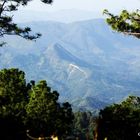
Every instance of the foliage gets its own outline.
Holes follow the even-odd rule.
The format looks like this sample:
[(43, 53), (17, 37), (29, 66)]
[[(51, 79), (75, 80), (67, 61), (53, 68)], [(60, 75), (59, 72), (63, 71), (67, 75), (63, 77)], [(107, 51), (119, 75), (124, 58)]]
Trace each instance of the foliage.
[(117, 31), (118, 32), (122, 32), (127, 35), (132, 35), (138, 38), (140, 38), (140, 10), (136, 10), (135, 12), (128, 12), (127, 10), (123, 10), (120, 15), (115, 15), (111, 14), (108, 10), (104, 10), (104, 14), (105, 14), (109, 17), (106, 20), (108, 24), (112, 27), (112, 29)]
[(29, 82), (31, 83), (26, 84), (25, 76), (24, 72), (17, 69), (11, 68), (13, 69), (5, 69), (0, 71), (0, 126), (3, 133), (0, 133), (0, 137), (13, 140), (20, 139), (25, 139), (26, 136), (25, 133), (27, 129), (30, 130), (31, 134), (33, 134), (33, 136), (39, 136), (42, 134), (46, 136), (49, 136), (54, 134), (54, 133), (60, 136), (61, 137), (64, 135), (68, 135), (71, 129), (72, 124), (74, 116), (73, 115), (71, 106), (68, 102), (64, 103), (59, 103), (58, 100), (59, 95), (57, 91), (51, 91), (51, 88), (47, 86), (47, 85), (46, 81), (41, 81), (37, 84), (36, 85), (34, 81)]
[(10, 70), (5, 69), (0, 71), (0, 131), (1, 129), (0, 137), (4, 139), (14, 139), (14, 140), (18, 139), (19, 135), (21, 136), (21, 139), (24, 139), (25, 134), (23, 130), (24, 130), (24, 125), (23, 121), (26, 114), (24, 106), (27, 104), (27, 92), (26, 83), (24, 75), (24, 72), (20, 71), (17, 69), (8, 69)]
[(58, 103), (58, 99), (59, 95), (57, 91), (51, 91), (51, 88), (47, 86), (47, 85), (46, 81), (40, 81), (38, 84), (34, 85), (32, 85), (32, 87), (30, 91), (30, 100), (27, 106), (27, 111), (28, 121), (27, 121), (29, 129), (31, 130), (33, 134), (41, 134), (41, 133), (46, 136), (49, 136), (53, 134), (53, 133), (57, 133), (57, 135), (61, 136), (68, 133), (70, 130), (73, 118), (73, 114), (72, 112), (71, 105), (68, 103), (64, 103), (62, 104)]
[[(30, 35), (31, 29), (29, 27), (21, 28), (15, 23), (13, 21), (13, 15), (12, 16), (11, 13), (13, 14), (13, 12), (17, 10), (18, 10), (19, 5), (20, 6), (26, 6), (28, 3), (29, 2), (33, 0), (1, 0), (0, 3), (0, 37), (3, 37), (5, 35), (17, 35), (29, 40), (33, 40), (41, 36), (42, 35), (38, 33), (35, 35)], [(43, 2), (48, 4), (52, 3), (52, 0), (40, 0)], [(6, 43), (4, 42), (3, 41), (0, 45), (1, 46), (2, 46)]]
[(75, 136), (79, 138), (80, 140), (93, 139), (93, 132), (95, 125), (95, 118), (94, 118), (92, 113), (90, 112), (78, 112), (80, 111), (74, 113), (74, 119), (75, 117), (74, 122), (74, 132)]
[(140, 128), (140, 97), (137, 97), (131, 96), (128, 98), (120, 104), (115, 104), (105, 108), (105, 109), (100, 111), (97, 130), (98, 134), (98, 140), (104, 140), (105, 136), (106, 137), (111, 140), (118, 140), (135, 139), (135, 140), (139, 139), (138, 135)]
[(19, 117), (19, 116), (23, 116), (24, 112), (24, 107), (27, 102), (27, 91), (25, 77), (23, 76), (25, 76), (24, 72), (20, 71), (17, 69), (8, 69), (10, 70), (5, 69), (0, 71), (0, 115), (2, 116), (6, 116), (10, 114), (11, 115)]

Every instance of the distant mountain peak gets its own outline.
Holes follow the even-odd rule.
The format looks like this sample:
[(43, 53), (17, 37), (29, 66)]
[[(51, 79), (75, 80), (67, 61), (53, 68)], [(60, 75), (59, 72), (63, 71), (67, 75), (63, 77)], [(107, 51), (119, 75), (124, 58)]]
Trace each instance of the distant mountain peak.
[[(11, 36), (5, 38), (5, 40), (10, 46), (8, 47), (0, 49), (1, 56), (0, 67), (1, 68), (18, 67), (26, 72), (28, 80), (34, 79), (36, 81), (43, 79), (47, 80), (49, 85), (59, 92), (63, 99), (69, 99), (69, 101), (76, 100), (80, 99), (81, 100), (74, 102), (80, 104), (78, 105), (84, 107), (89, 106), (91, 110), (93, 107), (100, 108), (104, 105), (104, 101), (109, 103), (113, 103), (121, 100), (125, 98), (130, 92), (134, 95), (139, 95), (140, 91), (140, 49), (140, 42), (134, 38), (125, 36), (112, 32), (103, 20), (86, 20), (86, 21), (64, 24), (57, 22), (30, 22), (29, 24), (35, 33), (39, 31), (42, 33), (42, 37), (38, 39), (36, 43), (29, 42), (19, 38)], [(15, 46), (13, 50), (12, 46)], [(27, 24), (21, 24), (24, 25), (29, 25)]]

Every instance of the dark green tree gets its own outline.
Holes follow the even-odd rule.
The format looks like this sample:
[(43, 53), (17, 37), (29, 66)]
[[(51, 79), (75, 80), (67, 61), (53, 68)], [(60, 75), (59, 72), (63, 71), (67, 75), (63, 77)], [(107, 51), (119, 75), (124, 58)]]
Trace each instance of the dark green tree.
[(140, 130), (140, 97), (137, 97), (131, 96), (128, 98), (120, 104), (115, 104), (105, 108), (106, 109), (101, 110), (99, 115), (97, 131), (98, 136), (97, 140), (103, 140), (106, 138), (110, 140), (129, 140), (133, 139), (138, 140), (139, 138), (138, 134)]
[[(131, 139), (135, 139), (135, 140), (139, 139), (138, 132), (139, 134), (140, 126), (140, 97), (138, 97), (130, 96), (128, 99), (120, 104), (116, 104), (109, 107), (107, 107), (103, 110), (100, 111), (100, 116), (98, 122), (97, 128), (98, 140), (102, 140), (106, 137), (109, 139), (118, 140), (116, 139), (122, 140)], [(115, 15), (111, 13), (107, 10), (104, 10), (104, 15), (105, 13), (108, 17), (106, 20), (108, 24), (112, 27), (112, 29), (118, 32), (120, 32), (126, 35), (130, 35), (135, 37), (139, 39), (140, 37), (140, 10), (137, 9), (135, 12), (130, 12), (126, 10), (124, 10), (119, 14), (121, 15)]]
[[(17, 10), (18, 10), (19, 5), (20, 6), (26, 6), (28, 3), (29, 2), (33, 0), (1, 0), (0, 3), (0, 37), (3, 37), (5, 35), (17, 35), (22, 37), (26, 39), (33, 40), (41, 36), (42, 35), (38, 33), (34, 35), (32, 35), (30, 34), (31, 30), (29, 27), (22, 28), (17, 25), (17, 24), (13, 22), (13, 15), (12, 16), (11, 13), (13, 14), (13, 12)], [(52, 0), (40, 0), (43, 2), (48, 4), (52, 3)], [(0, 44), (2, 47), (5, 43), (5, 42), (3, 42), (1, 43)]]
[(140, 10), (136, 10), (135, 12), (128, 12), (127, 10), (123, 10), (120, 15), (115, 15), (111, 13), (107, 10), (104, 10), (104, 14), (105, 14), (109, 17), (106, 20), (108, 24), (112, 27), (112, 29), (118, 32), (121, 32), (127, 35), (132, 35), (138, 38), (140, 38)]
[(24, 139), (25, 134), (24, 133), (24, 121), (23, 121), (26, 115), (25, 105), (27, 104), (27, 92), (26, 83), (24, 75), (24, 72), (20, 71), (17, 69), (8, 69), (10, 70), (5, 69), (0, 71), (0, 130), (1, 130), (0, 134), (0, 138), (2, 139), (15, 140), (19, 138), (19, 136)]
[(74, 117), (71, 106), (68, 102), (64, 103), (59, 103), (58, 100), (59, 95), (57, 91), (51, 91), (51, 88), (47, 86), (47, 85), (46, 81), (41, 81), (37, 84), (35, 84), (35, 81), (31, 81), (30, 83), (26, 84), (25, 76), (24, 72), (17, 69), (11, 68), (13, 69), (4, 69), (0, 71), (0, 128), (1, 132), (0, 134), (0, 138), (10, 140), (16, 140), (21, 139), (25, 140), (26, 136), (26, 130), (29, 130), (29, 134), (34, 137), (38, 137), (41, 135), (47, 137), (45, 136), (57, 135), (62, 139), (63, 136), (68, 136), (71, 131), (71, 129)]
[(77, 111), (79, 112), (75, 112), (74, 115), (74, 135), (80, 139), (81, 140), (85, 140), (89, 139), (87, 140), (93, 139), (93, 132), (95, 125), (95, 118), (94, 118), (92, 113), (90, 112), (83, 112)]
[(18, 117), (19, 116), (23, 116), (24, 111), (23, 110), (25, 105), (27, 101), (27, 90), (26, 86), (25, 75), (23, 71), (19, 71), (18, 69), (11, 68), (13, 69), (4, 69), (0, 71), (0, 115), (5, 116), (9, 115), (7, 114), (13, 115)]
[(38, 84), (34, 85), (33, 84), (29, 93), (30, 99), (26, 109), (28, 118), (27, 117), (27, 121), (28, 129), (29, 129), (32, 136), (38, 137), (39, 135), (50, 136), (54, 134), (58, 135), (62, 140), (62, 136), (67, 135), (68, 135), (71, 130), (72, 123), (73, 119), (73, 115), (71, 105), (67, 102), (62, 104), (58, 102), (58, 99), (59, 95), (57, 91), (51, 91), (51, 88), (47, 85), (46, 81), (40, 81)]

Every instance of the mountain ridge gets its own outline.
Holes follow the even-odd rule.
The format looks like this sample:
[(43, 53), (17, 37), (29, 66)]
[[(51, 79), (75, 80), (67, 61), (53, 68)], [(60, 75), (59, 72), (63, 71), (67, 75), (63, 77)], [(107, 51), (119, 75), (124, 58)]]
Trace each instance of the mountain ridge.
[[(139, 70), (140, 64), (140, 54), (139, 56), (140, 48), (139, 49), (140, 43), (136, 38), (124, 36), (122, 34), (114, 33), (111, 30), (105, 23), (104, 20), (98, 19), (100, 20), (90, 20), (65, 24), (57, 22), (44, 22), (42, 26), (42, 22), (32, 22), (28, 23), (28, 27), (30, 24), (32, 29), (35, 33), (40, 30), (43, 36), (36, 43), (27, 41), (20, 38), (8, 36), (4, 39), (8, 41), (9, 47), (5, 48), (0, 48), (0, 50), (2, 53), (1, 57), (0, 68), (17, 67), (25, 71), (28, 80), (36, 80), (36, 81), (44, 79), (48, 81), (48, 84), (60, 93), (60, 100), (73, 102), (73, 106), (77, 105), (80, 109), (82, 103), (88, 104), (83, 107), (88, 109), (95, 108), (95, 105), (91, 102), (90, 98), (102, 105), (103, 106), (99, 105), (100, 108), (104, 107), (107, 104), (115, 103), (120, 101), (129, 95), (139, 95), (140, 89), (139, 87), (140, 83), (140, 74)], [(82, 97), (81, 101), (77, 99)], [(75, 100), (78, 102), (74, 102)]]

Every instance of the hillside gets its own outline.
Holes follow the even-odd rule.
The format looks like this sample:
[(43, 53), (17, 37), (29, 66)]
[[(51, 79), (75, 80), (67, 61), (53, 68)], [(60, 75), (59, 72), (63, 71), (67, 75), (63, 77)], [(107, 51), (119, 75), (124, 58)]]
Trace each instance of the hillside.
[(75, 106), (86, 108), (91, 110), (92, 108), (99, 109), (111, 103), (118, 102), (122, 100), (131, 94), (135, 95), (139, 95), (140, 89), (140, 70), (139, 72), (140, 64), (140, 43), (137, 39), (112, 32), (106, 24), (103, 19), (93, 19), (95, 20), (90, 20), (71, 23), (68, 24), (50, 21), (38, 22), (33, 22), (22, 24), (22, 26), (27, 25), (31, 26), (31, 27), (34, 32), (38, 32), (38, 31), (42, 33), (42, 38), (34, 42), (24, 40), (20, 38), (8, 36), (4, 39), (7, 41), (8, 39), (8, 46), (0, 49), (0, 60), (0, 68), (17, 67), (25, 71), (28, 81), (33, 79), (37, 81), (42, 79), (46, 79), (49, 85), (55, 89), (60, 93), (60, 100), (66, 101), (70, 101)]

